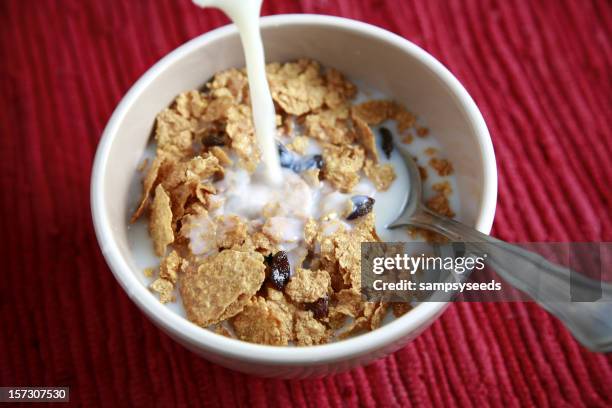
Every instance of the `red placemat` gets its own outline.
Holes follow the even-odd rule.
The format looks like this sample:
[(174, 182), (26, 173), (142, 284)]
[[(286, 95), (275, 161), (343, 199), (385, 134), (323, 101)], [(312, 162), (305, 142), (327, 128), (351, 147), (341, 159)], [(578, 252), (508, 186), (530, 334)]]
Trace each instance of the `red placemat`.
[[(168, 338), (145, 319), (118, 286), (98, 250), (90, 218), (89, 181), (93, 155), (103, 127), (122, 95), (149, 66), (182, 42), (228, 22), (219, 12), (198, 10), (188, 0), (60, 1), (3, 0), (0, 4), (0, 193), (3, 264), (0, 298), (0, 385), (70, 385), (72, 401), (88, 405), (102, 405), (311, 406), (480, 406), (485, 405), (612, 406), (612, 357), (585, 351), (556, 320), (533, 304), (455, 304), (425, 333), (402, 350), (370, 366), (323, 379), (300, 381), (265, 380), (233, 372), (198, 358)], [(264, 14), (306, 12), (339, 15), (372, 23), (410, 39), (436, 56), (461, 80), (481, 108), (493, 137), (499, 168), (499, 201), (493, 234), (507, 241), (611, 241), (611, 112), (612, 8), (608, 1), (433, 1), (265, 0)]]

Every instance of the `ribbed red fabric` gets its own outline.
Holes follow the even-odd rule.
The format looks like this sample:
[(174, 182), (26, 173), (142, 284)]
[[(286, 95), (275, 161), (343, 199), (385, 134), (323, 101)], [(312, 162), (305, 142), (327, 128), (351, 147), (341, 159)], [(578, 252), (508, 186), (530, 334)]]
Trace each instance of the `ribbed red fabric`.
[[(0, 230), (2, 234), (2, 283), (0, 287), (0, 385), (70, 385), (72, 401), (85, 405), (310, 407), (369, 406), (612, 406), (612, 357), (592, 353), (579, 346), (556, 320), (533, 304), (455, 304), (428, 330), (406, 348), (369, 366), (323, 379), (300, 381), (264, 380), (236, 373), (195, 357), (155, 328), (132, 304), (111, 275), (96, 244), (89, 211), (89, 176), (95, 149), (103, 127), (123, 94), (148, 67), (182, 42), (228, 22), (220, 12), (196, 9), (189, 0), (159, 0), (155, 1), (7, 0), (0, 1)], [(461, 80), (482, 110), (493, 138), (499, 168), (499, 201), (493, 234), (508, 241), (612, 241), (611, 205), (612, 165), (611, 131), (612, 8), (607, 0), (547, 1), (465, 0), (431, 1), (265, 0), (264, 14), (315, 13), (339, 15), (372, 23), (410, 39), (436, 56)]]

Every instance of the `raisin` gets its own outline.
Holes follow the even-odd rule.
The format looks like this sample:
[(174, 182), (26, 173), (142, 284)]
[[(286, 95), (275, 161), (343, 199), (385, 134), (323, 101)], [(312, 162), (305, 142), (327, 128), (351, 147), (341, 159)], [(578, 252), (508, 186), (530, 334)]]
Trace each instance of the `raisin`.
[(382, 141), (382, 149), (385, 154), (386, 158), (389, 159), (392, 151), (394, 147), (393, 141), (393, 137), (391, 131), (387, 128), (382, 126), (379, 130), (381, 135)]
[(216, 132), (215, 133), (211, 133), (206, 135), (202, 138), (202, 144), (209, 147), (214, 146), (223, 146), (227, 144), (228, 144), (228, 140), (225, 134), (226, 133)]
[(266, 259), (270, 269), (268, 279), (273, 286), (278, 290), (282, 291), (286, 285), (289, 279), (290, 275), (290, 266), (287, 255), (286, 251), (280, 251), (275, 254), (267, 258)]
[(292, 169), (296, 173), (300, 173), (306, 170), (314, 168), (322, 169), (323, 165), (323, 157), (319, 154), (304, 156), (300, 156), (287, 149), (280, 141), (277, 145), (280, 163), (281, 167)]
[(320, 169), (323, 167), (323, 157), (319, 154), (305, 156), (294, 162), (293, 166), (291, 167), (294, 172), (299, 173), (303, 172), (303, 171), (315, 168)]
[(306, 309), (312, 311), (315, 318), (318, 319), (322, 319), (328, 315), (328, 298), (324, 297), (319, 299), (314, 302), (305, 304)]
[(348, 220), (353, 220), (359, 217), (366, 215), (372, 211), (375, 200), (369, 196), (361, 195), (356, 195), (350, 198), (353, 205), (353, 209), (351, 213), (345, 218)]

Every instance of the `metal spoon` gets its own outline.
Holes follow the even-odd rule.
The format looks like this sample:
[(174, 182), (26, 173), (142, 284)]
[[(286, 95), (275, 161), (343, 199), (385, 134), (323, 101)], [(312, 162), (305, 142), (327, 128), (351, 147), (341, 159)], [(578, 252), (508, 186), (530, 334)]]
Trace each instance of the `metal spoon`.
[[(475, 253), (487, 253), (487, 261), (504, 280), (530, 297), (563, 322), (578, 341), (591, 350), (601, 352), (612, 352), (612, 285), (590, 279), (567, 268), (550, 262), (538, 254), (530, 252), (522, 248), (491, 237), (455, 220), (438, 215), (422, 204), (422, 184), (419, 170), (414, 160), (400, 149), (395, 149), (402, 155), (409, 173), (410, 189), (401, 215), (386, 227), (390, 229), (409, 226), (421, 227), (438, 233), (454, 241), (466, 242), (466, 248)], [(573, 291), (579, 290), (583, 293), (601, 295), (599, 300), (591, 302), (573, 302), (566, 300), (570, 291), (570, 282)]]

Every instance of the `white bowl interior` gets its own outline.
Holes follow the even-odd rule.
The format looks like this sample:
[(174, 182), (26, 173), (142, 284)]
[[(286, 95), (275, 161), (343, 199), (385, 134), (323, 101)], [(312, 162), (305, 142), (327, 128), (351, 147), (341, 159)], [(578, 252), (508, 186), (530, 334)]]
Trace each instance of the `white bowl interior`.
[[(443, 154), (451, 160), (456, 171), (460, 203), (459, 219), (488, 232), (493, 216), (491, 208), (483, 209), (483, 203), (496, 193), (485, 180), (491, 163), (485, 163), (488, 152), (482, 144), (482, 131), (474, 123), (473, 113), (466, 107), (464, 98), (469, 96), (460, 94), (440, 77), (440, 72), (433, 70), (430, 63), (435, 60), (411, 44), (413, 52), (365, 31), (349, 29), (347, 25), (315, 24), (297, 21), (285, 22), (271, 20), (262, 26), (267, 61), (285, 61), (306, 57), (320, 61), (324, 66), (334, 67), (361, 83), (403, 103), (425, 122), (442, 146)], [(107, 144), (104, 164), (94, 176), (101, 180), (102, 203), (94, 203), (105, 214), (120, 256), (141, 279), (142, 271), (137, 267), (127, 237), (127, 224), (137, 192), (132, 189), (135, 172), (149, 139), (156, 114), (168, 105), (180, 92), (201, 87), (215, 72), (232, 67), (245, 66), (238, 34), (229, 28), (219, 35), (209, 37), (204, 41), (196, 39), (170, 54), (142, 78), (140, 83), (125, 98), (119, 117), (114, 118), (111, 140)], [(132, 290), (124, 284), (130, 295)], [(100, 243), (105, 252), (105, 243)]]

